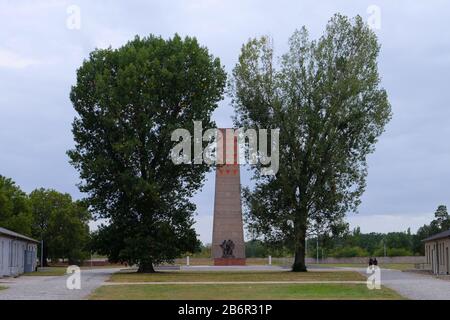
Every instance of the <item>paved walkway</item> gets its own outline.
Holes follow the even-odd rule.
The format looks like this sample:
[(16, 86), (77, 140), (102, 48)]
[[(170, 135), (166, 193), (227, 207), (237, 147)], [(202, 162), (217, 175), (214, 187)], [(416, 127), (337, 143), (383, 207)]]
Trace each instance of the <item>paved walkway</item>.
[[(405, 272), (389, 269), (381, 269), (381, 284), (396, 291), (401, 295), (407, 298), (417, 300), (450, 300), (450, 281), (435, 278), (430, 275), (426, 275), (410, 272)], [(367, 276), (365, 268), (346, 268), (342, 267), (336, 269), (357, 271)]]
[(6, 278), (0, 279), (0, 286), (5, 286), (9, 288), (0, 291), (0, 300), (76, 300), (85, 299), (98, 287), (104, 284), (111, 274), (120, 270), (120, 268), (107, 268), (99, 269), (81, 270), (81, 290), (67, 290), (66, 283), (68, 276), (23, 276), (16, 278)]

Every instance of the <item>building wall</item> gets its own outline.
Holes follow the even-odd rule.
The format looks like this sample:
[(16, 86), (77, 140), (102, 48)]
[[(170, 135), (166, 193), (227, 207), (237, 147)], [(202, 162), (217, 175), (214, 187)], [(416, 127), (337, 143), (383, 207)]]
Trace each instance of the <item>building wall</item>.
[(16, 276), (25, 272), (25, 253), (27, 250), (31, 252), (31, 258), (32, 270), (35, 270), (37, 259), (37, 244), (21, 240), (14, 239), (0, 235), (0, 276)]
[(10, 243), (11, 239), (3, 237), (0, 234), (0, 276), (2, 276), (9, 275), (10, 255)]
[(450, 274), (450, 239), (441, 239), (434, 241), (430, 241), (425, 243), (425, 254), (426, 264), (430, 265), (433, 273), (438, 274)]
[[(31, 264), (30, 268), (31, 270), (29, 271), (34, 271), (36, 270), (38, 258), (37, 257), (37, 249), (38, 245), (36, 243), (32, 243), (28, 242), (26, 248), (29, 253), (29, 258), (31, 261), (25, 262)], [(25, 272), (27, 272), (26, 269)]]

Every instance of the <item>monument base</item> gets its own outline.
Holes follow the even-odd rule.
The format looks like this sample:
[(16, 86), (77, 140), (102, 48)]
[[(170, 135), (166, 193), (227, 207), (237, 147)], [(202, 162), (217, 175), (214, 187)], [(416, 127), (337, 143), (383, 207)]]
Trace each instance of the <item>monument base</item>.
[(214, 265), (217, 266), (245, 266), (246, 264), (246, 259), (244, 258), (214, 258)]

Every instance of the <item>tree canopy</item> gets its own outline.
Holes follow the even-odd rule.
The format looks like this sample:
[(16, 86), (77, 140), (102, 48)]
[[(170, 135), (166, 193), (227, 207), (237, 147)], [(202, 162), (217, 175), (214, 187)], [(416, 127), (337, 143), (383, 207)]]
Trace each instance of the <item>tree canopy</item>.
[(31, 225), (32, 217), (27, 195), (9, 178), (0, 175), (0, 226), (31, 237)]
[(88, 223), (91, 217), (86, 205), (80, 201), (73, 201), (71, 196), (66, 193), (61, 193), (54, 190), (40, 188), (31, 192), (29, 196), (29, 201), (32, 213), (32, 234), (36, 239), (43, 240), (44, 245), (43, 254), (44, 265), (46, 265), (48, 258), (55, 260), (60, 258), (67, 259), (70, 264), (78, 264), (89, 256), (89, 228)]
[(338, 14), (330, 20), (322, 37), (317, 40), (310, 40), (306, 28), (296, 31), (289, 40), (289, 50), (281, 57), (279, 65), (275, 64), (273, 47), (268, 37), (252, 39), (243, 45), (238, 63), (234, 69), (231, 87), (233, 102), (237, 114), (235, 123), (239, 126), (270, 129), (280, 128), (279, 149), (280, 168), (276, 176), (262, 176), (260, 172), (261, 166), (257, 164), (255, 173), (256, 185), (254, 190), (245, 190), (246, 220), (253, 233), (264, 237), (266, 241), (282, 243), (291, 247), (295, 252), (294, 271), (306, 271), (305, 260), (305, 239), (308, 231), (319, 230), (325, 232), (341, 224), (345, 213), (356, 210), (365, 186), (367, 171), (367, 155), (374, 151), (374, 145), (392, 114), (386, 91), (381, 87), (377, 64), (377, 57), (380, 49), (376, 36), (359, 16), (352, 20)]
[(108, 255), (110, 260), (139, 265), (139, 272), (153, 272), (153, 264), (173, 259), (182, 252), (195, 251), (199, 244), (193, 225), (193, 214), (196, 206), (189, 199), (202, 184), (205, 173), (210, 169), (205, 165), (175, 165), (170, 157), (172, 131), (180, 127), (193, 132), (193, 120), (201, 120), (204, 128), (214, 127), (210, 116), (223, 96), (226, 75), (218, 58), (214, 58), (205, 47), (200, 46), (195, 38), (175, 36), (167, 40), (151, 35), (144, 38), (137, 37), (119, 49), (96, 49), (77, 71), (77, 83), (72, 89), (70, 98), (78, 115), (73, 123), (73, 133), (76, 144), (68, 153), (83, 182), (79, 189), (86, 194), (90, 209), (96, 218), (105, 218), (108, 222), (100, 227), (94, 237), (98, 252)]
[(47, 266), (47, 259), (67, 259), (69, 263), (79, 263), (89, 255), (89, 225), (90, 215), (85, 204), (80, 201), (73, 201), (70, 195), (47, 189), (37, 189), (28, 194), (22, 191), (12, 179), (0, 176), (0, 226), (8, 229), (39, 240), (44, 240), (43, 264)]

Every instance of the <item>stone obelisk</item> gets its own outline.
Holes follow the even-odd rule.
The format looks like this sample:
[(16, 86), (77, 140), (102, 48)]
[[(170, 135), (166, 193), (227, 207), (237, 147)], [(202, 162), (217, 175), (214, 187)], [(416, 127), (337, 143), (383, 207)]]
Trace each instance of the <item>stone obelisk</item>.
[(214, 265), (245, 265), (245, 249), (241, 202), (240, 168), (238, 161), (238, 149), (237, 138), (232, 129), (220, 129), (221, 134), (219, 134), (217, 141), (218, 146), (217, 151), (217, 158), (222, 160), (222, 164), (217, 164), (216, 171), (213, 232), (212, 249), (212, 254), (214, 261)]

